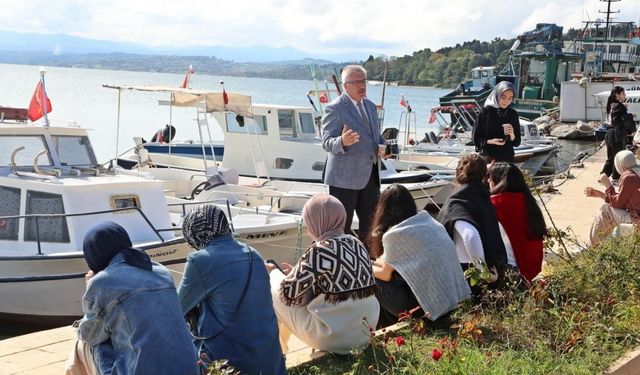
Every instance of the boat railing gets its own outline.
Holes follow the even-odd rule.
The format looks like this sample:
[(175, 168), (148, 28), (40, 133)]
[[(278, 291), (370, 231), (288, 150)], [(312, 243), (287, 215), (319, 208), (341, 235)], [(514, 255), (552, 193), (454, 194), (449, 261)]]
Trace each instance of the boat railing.
[(144, 212), (138, 207), (126, 207), (124, 208), (120, 208), (105, 210), (80, 213), (45, 214), (31, 214), (19, 215), (1, 216), (0, 221), (13, 220), (17, 219), (22, 220), (33, 219), (35, 223), (35, 233), (38, 252), (38, 255), (43, 255), (41, 242), (44, 242), (40, 239), (39, 220), (43, 219), (62, 218), (76, 217), (98, 215), (123, 212), (128, 211), (135, 211), (139, 213), (149, 227), (155, 234), (162, 243), (166, 240), (161, 236), (160, 232), (165, 230), (156, 228), (151, 222)]

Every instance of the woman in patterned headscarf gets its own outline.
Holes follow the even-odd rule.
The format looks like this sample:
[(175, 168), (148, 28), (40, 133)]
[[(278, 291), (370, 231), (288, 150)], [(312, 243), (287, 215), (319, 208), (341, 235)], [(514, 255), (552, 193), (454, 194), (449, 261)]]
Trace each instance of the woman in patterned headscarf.
[(185, 315), (195, 309), (199, 311), (196, 327), (191, 327), (194, 337), (199, 344), (200, 356), (210, 360), (228, 359), (231, 365), (242, 373), (251, 374), (286, 374), (284, 359), (278, 343), (278, 327), (269, 290), (269, 278), (260, 255), (256, 250), (234, 240), (224, 213), (219, 207), (210, 204), (199, 206), (185, 216), (183, 223), (183, 232), (188, 244), (196, 250), (188, 256), (184, 274), (178, 289), (178, 295)]
[(271, 289), (274, 301), (274, 307), (280, 323), (280, 333), (281, 343), (285, 349), (290, 332), (295, 335), (308, 345), (316, 349), (348, 355), (353, 349), (366, 347), (370, 339), (369, 327), (376, 327), (379, 313), (379, 305), (375, 295), (375, 280), (373, 275), (372, 266), (367, 250), (360, 240), (344, 233), (346, 211), (338, 199), (326, 194), (317, 194), (304, 205), (302, 216), (310, 236), (315, 241), (294, 267), (284, 267), (286, 274), (267, 263), (271, 279)]
[(477, 152), (484, 156), (487, 162), (494, 161), (499, 161), (514, 162), (514, 148), (520, 145), (521, 139), (519, 118), (518, 114), (511, 106), (516, 92), (513, 84), (507, 81), (502, 81), (495, 87), (486, 100), (484, 106), (480, 112), (476, 120), (473, 131), (473, 139)]

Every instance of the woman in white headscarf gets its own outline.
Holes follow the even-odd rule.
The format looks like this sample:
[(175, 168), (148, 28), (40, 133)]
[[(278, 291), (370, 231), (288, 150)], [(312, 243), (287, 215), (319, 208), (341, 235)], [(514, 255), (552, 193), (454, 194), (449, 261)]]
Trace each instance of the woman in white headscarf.
[(608, 236), (609, 236), (615, 227), (623, 223), (634, 223), (638, 222), (640, 210), (640, 170), (637, 164), (635, 155), (631, 151), (626, 150), (616, 153), (614, 160), (614, 165), (620, 176), (619, 182), (617, 190), (611, 183), (608, 176), (603, 172), (600, 176), (600, 182), (607, 188), (604, 192), (588, 186), (585, 191), (586, 196), (591, 197), (598, 197), (604, 199), (606, 203), (602, 205), (597, 214), (592, 225), (590, 233), (591, 244), (595, 245)]
[(511, 106), (515, 93), (515, 88), (509, 81), (502, 81), (495, 87), (486, 100), (483, 108), (477, 118), (473, 131), (473, 140), (477, 151), (486, 158), (488, 162), (494, 161), (514, 162), (514, 147), (519, 146), (521, 141), (519, 117), (517, 112)]

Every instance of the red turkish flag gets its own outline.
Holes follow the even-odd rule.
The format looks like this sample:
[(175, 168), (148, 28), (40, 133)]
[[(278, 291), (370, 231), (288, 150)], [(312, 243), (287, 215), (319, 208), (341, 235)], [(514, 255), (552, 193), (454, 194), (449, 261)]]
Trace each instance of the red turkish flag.
[(404, 107), (407, 107), (407, 104), (404, 98), (404, 96), (401, 97), (400, 105)]
[(327, 103), (329, 102), (328, 93), (325, 91), (320, 93), (319, 98), (320, 103)]
[[(45, 92), (42, 82), (40, 80), (32, 96), (28, 110), (28, 118), (33, 122), (39, 119), (44, 116), (45, 112), (48, 113), (52, 111), (51, 103)], [(43, 106), (43, 96), (45, 102)]]
[(223, 100), (225, 105), (227, 105), (229, 102), (228, 96), (223, 86)]
[(434, 111), (432, 111), (428, 121), (429, 125), (430, 124), (436, 121), (436, 112)]

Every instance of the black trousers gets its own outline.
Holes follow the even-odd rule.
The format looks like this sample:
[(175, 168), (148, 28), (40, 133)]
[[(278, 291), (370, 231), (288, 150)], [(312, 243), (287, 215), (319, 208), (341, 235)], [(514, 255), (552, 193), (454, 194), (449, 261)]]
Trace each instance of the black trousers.
[(395, 271), (392, 274), (391, 280), (387, 281), (376, 279), (376, 287), (377, 285), (376, 296), (380, 305), (380, 313), (377, 328), (382, 328), (397, 323), (401, 313), (405, 313), (420, 305), (419, 304), (410, 287), (402, 277)]
[(625, 149), (625, 144), (622, 142), (616, 141), (614, 131), (613, 129), (609, 129), (605, 136), (605, 142), (607, 150), (607, 159), (600, 173), (604, 173), (608, 176), (610, 176), (614, 179), (619, 179), (620, 175), (615, 168), (614, 163), (614, 159), (616, 154), (621, 151)]
[(354, 211), (357, 213), (359, 221), (359, 231), (358, 235), (361, 240), (365, 241), (370, 229), (371, 222), (378, 200), (380, 193), (380, 186), (378, 166), (372, 163), (372, 170), (369, 181), (363, 189), (359, 190), (348, 189), (331, 186), (329, 188), (329, 193), (340, 201), (344, 206), (347, 214), (347, 218), (345, 226), (345, 232), (350, 234)]

